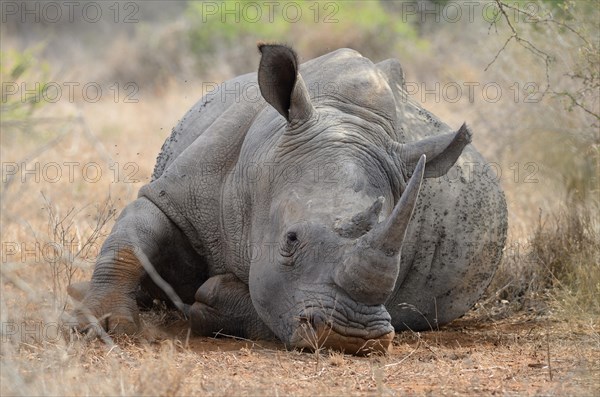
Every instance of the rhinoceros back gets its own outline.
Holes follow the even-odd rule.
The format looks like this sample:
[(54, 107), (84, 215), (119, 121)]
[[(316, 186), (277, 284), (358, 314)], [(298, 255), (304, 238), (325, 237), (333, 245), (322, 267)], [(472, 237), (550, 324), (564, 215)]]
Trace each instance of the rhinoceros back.
[[(469, 145), (447, 174), (439, 178), (424, 180), (402, 251), (400, 268), (405, 271), (399, 278), (394, 293), (386, 305), (397, 329), (403, 329), (426, 330), (448, 322), (466, 313), (481, 296), (489, 284), (501, 259), (507, 231), (507, 210), (504, 196), (493, 170), (473, 146)], [(430, 136), (452, 132), (449, 127), (409, 98), (402, 85), (402, 75), (388, 75), (388, 81), (394, 92), (398, 119), (396, 132), (401, 143), (416, 141)]]
[(256, 85), (256, 73), (252, 73), (240, 76), (222, 83), (219, 88), (203, 96), (183, 117), (172, 131), (170, 136), (166, 139), (157, 158), (151, 180), (153, 181), (159, 178), (167, 167), (188, 147), (201, 135), (230, 107), (239, 102), (248, 86), (252, 84)]

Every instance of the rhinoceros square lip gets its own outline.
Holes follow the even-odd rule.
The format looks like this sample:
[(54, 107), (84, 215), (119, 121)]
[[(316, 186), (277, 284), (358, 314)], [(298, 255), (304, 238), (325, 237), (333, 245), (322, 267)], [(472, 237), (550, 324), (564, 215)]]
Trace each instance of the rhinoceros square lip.
[(325, 327), (312, 328), (306, 324), (302, 324), (293, 336), (293, 341), (292, 346), (300, 350), (317, 351), (323, 349), (331, 349), (341, 351), (348, 354), (361, 355), (379, 354), (386, 353), (391, 349), (393, 340), (395, 333), (393, 330), (377, 338), (363, 338), (344, 335), (339, 334), (331, 328)]
[(335, 287), (335, 295), (323, 295), (317, 290), (308, 290), (304, 291), (305, 296), (296, 311), (298, 315), (294, 317), (292, 337), (286, 342), (290, 346), (311, 350), (326, 348), (340, 350), (350, 354), (364, 355), (375, 352), (382, 353), (389, 348), (394, 335), (394, 329), (391, 323), (391, 319), (384, 305), (364, 305), (356, 302), (341, 290)]

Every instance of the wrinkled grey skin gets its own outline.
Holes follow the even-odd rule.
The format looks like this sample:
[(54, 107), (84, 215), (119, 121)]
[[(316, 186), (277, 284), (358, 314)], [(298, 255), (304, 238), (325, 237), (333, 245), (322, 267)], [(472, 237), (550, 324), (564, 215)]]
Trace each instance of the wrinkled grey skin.
[(151, 278), (152, 267), (184, 302), (176, 304), (189, 315), (193, 331), (206, 336), (219, 332), (253, 338), (277, 337), (289, 346), (306, 347), (327, 346), (353, 353), (387, 349), (396, 329), (427, 330), (449, 322), (468, 311), (487, 287), (499, 262), (506, 235), (507, 219), (504, 195), (495, 181), (471, 170), (483, 169), (485, 162), (470, 144), (471, 135), (465, 125), (456, 133), (418, 105), (407, 99), (400, 64), (394, 59), (375, 64), (351, 49), (342, 49), (307, 62), (298, 68), (294, 51), (282, 46), (263, 45), (260, 71), (229, 80), (216, 91), (204, 96), (184, 117), (162, 147), (151, 182), (140, 190), (138, 199), (125, 208), (103, 247), (90, 284), (71, 287), (71, 294), (82, 299), (74, 318), (80, 329), (95, 325), (114, 332), (135, 332), (139, 327), (137, 296), (169, 299)]

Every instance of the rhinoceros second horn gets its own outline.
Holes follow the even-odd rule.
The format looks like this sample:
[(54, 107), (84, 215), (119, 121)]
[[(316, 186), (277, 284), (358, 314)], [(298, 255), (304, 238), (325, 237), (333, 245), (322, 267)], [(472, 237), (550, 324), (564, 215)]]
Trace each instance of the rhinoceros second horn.
[(401, 248), (416, 204), (423, 178), (426, 160), (426, 156), (422, 155), (404, 192), (390, 215), (381, 223), (372, 230), (357, 240), (355, 249), (349, 252), (343, 266), (338, 269), (335, 278), (337, 284), (356, 300), (372, 305), (384, 303), (394, 289), (399, 272)]

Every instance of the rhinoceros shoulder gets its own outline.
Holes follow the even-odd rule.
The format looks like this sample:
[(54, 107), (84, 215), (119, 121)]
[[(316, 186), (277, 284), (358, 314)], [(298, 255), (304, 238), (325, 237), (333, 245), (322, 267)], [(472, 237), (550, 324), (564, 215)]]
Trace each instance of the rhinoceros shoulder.
[(210, 91), (201, 98), (183, 117), (173, 129), (170, 135), (164, 142), (157, 158), (151, 181), (158, 179), (169, 165), (188, 147), (212, 125), (232, 106), (239, 105), (244, 98), (250, 98), (262, 102), (256, 81), (256, 73), (249, 73), (220, 83), (204, 82)]

